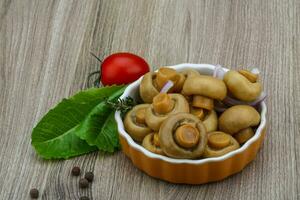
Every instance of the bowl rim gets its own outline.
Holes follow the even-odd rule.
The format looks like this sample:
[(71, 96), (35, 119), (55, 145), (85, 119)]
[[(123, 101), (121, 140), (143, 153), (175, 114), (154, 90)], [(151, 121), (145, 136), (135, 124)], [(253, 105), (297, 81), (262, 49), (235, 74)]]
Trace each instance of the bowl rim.
[[(122, 137), (126, 139), (127, 142), (131, 147), (149, 157), (155, 159), (157, 159), (171, 163), (180, 164), (201, 164), (211, 162), (215, 162), (222, 161), (229, 158), (235, 156), (233, 155), (239, 154), (246, 150), (250, 145), (259, 139), (266, 125), (266, 116), (267, 108), (264, 101), (260, 103), (261, 109), (261, 113), (260, 111), (261, 120), (260, 124), (257, 129), (254, 136), (250, 139), (241, 147), (237, 149), (222, 156), (218, 157), (198, 159), (179, 159), (171, 158), (166, 156), (153, 153), (149, 151), (133, 140), (129, 134), (125, 131), (123, 122), (119, 111), (115, 111), (115, 119), (117, 123), (118, 132)], [(186, 68), (192, 68), (197, 70), (204, 69), (208, 70), (212, 72), (216, 67), (215, 65), (207, 64), (200, 64), (184, 63), (171, 66), (166, 66), (178, 70), (182, 70)], [(120, 97), (120, 99), (126, 98), (131, 92), (133, 88), (138, 87), (143, 77), (143, 76), (134, 82), (128, 85), (124, 92)], [(222, 67), (226, 72), (230, 69)]]

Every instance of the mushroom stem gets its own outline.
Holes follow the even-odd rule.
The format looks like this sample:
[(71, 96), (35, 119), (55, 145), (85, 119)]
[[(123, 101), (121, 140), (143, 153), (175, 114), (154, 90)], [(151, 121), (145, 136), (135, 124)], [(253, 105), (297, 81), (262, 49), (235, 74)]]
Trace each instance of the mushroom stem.
[(191, 107), (191, 114), (195, 115), (197, 117), (201, 120), (203, 120), (205, 115), (204, 112), (205, 111), (201, 108)]
[(253, 83), (257, 82), (258, 76), (258, 75), (251, 72), (247, 70), (239, 70), (237, 71), (249, 80), (249, 81)]
[(156, 113), (161, 114), (165, 114), (169, 112), (173, 109), (174, 105), (174, 103), (171, 99), (169, 95), (165, 93), (161, 93), (159, 94), (153, 98), (153, 108)]
[(214, 131), (216, 132), (212, 132), (208, 133), (208, 145), (207, 145), (203, 155), (203, 157), (207, 158), (212, 157), (218, 157), (226, 154), (239, 148), (239, 143), (230, 135), (224, 132), (218, 131)]
[(175, 139), (177, 143), (181, 146), (185, 148), (191, 148), (197, 145), (199, 141), (199, 134), (198, 130), (194, 127), (190, 125), (186, 124), (184, 125), (183, 125), (178, 128), (177, 129), (175, 133)]
[(145, 124), (145, 116), (146, 108), (141, 108), (137, 110), (136, 113), (136, 122), (141, 124)]
[(193, 97), (193, 101), (192, 104), (194, 107), (203, 108), (208, 110), (212, 110), (214, 107), (214, 100), (210, 98), (204, 96), (198, 95), (194, 95)]
[(219, 134), (211, 134), (208, 138), (208, 142), (210, 146), (217, 149), (221, 149), (226, 147), (230, 145), (230, 140), (231, 140), (230, 136), (224, 133), (220, 132), (217, 133)]
[(180, 78), (176, 70), (169, 68), (163, 67), (158, 70), (155, 80), (155, 82), (158, 88), (158, 90), (161, 90), (166, 83), (170, 80), (175, 84), (179, 79)]
[(240, 143), (238, 144), (242, 144), (249, 140), (254, 134), (254, 132), (252, 128), (251, 127), (247, 127), (249, 128), (246, 128), (240, 131), (234, 135), (234, 138)]

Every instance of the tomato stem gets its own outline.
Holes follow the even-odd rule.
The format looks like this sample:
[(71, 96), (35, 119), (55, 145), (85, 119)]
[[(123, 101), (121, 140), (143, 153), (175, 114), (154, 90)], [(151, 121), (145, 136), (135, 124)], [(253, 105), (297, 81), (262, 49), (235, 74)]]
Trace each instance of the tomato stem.
[[(94, 87), (100, 87), (101, 83), (100, 84), (101, 76), (101, 70), (97, 70), (97, 71), (92, 72), (88, 75), (87, 86), (89, 88), (93, 86)], [(94, 57), (101, 63), (104, 62), (101, 59), (92, 52), (90, 50), (90, 54)], [(97, 80), (96, 78), (93, 82), (93, 85), (90, 84), (91, 81), (90, 81), (93, 76), (96, 75), (97, 73), (98, 75)]]
[(102, 60), (92, 52), (89, 53), (94, 57), (101, 63), (102, 63)]

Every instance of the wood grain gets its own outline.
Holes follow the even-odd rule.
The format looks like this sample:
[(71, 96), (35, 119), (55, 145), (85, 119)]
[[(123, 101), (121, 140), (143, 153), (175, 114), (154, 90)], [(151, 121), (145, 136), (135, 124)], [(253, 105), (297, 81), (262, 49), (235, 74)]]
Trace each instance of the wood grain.
[[(193, 0), (186, 1), (164, 0), (88, 0), (84, 1), (62, 0), (58, 1), (38, 0), (0, 0), (0, 161), (0, 199), (29, 199), (29, 190), (33, 187), (39, 188), (43, 199), (78, 199), (82, 195), (87, 195), (94, 199), (252, 199), (300, 199), (300, 77), (300, 1), (296, 0), (243, 1)], [(240, 173), (221, 182), (197, 186), (171, 184), (151, 178), (135, 168), (121, 152), (111, 155), (95, 153), (64, 161), (46, 161), (39, 158), (30, 145), (30, 136), (32, 128), (47, 111), (63, 98), (85, 88), (87, 74), (98, 68), (99, 63), (89, 55), (89, 51), (97, 52), (101, 58), (118, 51), (129, 51), (143, 56), (154, 69), (161, 66), (187, 62), (220, 64), (232, 68), (247, 67), (258, 67), (262, 72), (262, 80), (268, 96), (268, 130), (266, 140), (255, 161)], [(81, 166), (84, 171), (94, 171), (95, 180), (90, 189), (82, 190), (78, 189), (78, 179), (70, 177), (70, 169), (75, 165)]]

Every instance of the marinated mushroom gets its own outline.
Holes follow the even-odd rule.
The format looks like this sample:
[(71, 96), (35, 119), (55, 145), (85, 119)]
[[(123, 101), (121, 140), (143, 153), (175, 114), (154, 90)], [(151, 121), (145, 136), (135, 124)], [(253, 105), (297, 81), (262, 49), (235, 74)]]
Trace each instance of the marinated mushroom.
[(222, 113), (218, 120), (219, 130), (220, 130), (227, 133), (231, 135), (233, 135), (244, 129), (258, 125), (260, 121), (260, 115), (253, 107), (246, 105), (237, 105), (229, 108)]
[(230, 135), (220, 131), (214, 131), (216, 132), (212, 132), (208, 133), (208, 141), (207, 145), (203, 154), (203, 157), (207, 158), (210, 157), (218, 157), (226, 154), (230, 152), (239, 148), (240, 147), (238, 142)]
[(151, 133), (149, 134), (143, 139), (142, 146), (148, 150), (152, 152), (157, 154), (164, 155), (164, 154), (161, 148), (160, 149), (160, 145), (158, 133)]
[(186, 99), (180, 94), (175, 94), (177, 93), (171, 94), (161, 93), (158, 95), (154, 97), (153, 102), (146, 110), (146, 115), (145, 117), (146, 123), (152, 130), (157, 131), (158, 131), (163, 121), (170, 115), (182, 112), (189, 112), (189, 105)]
[(247, 141), (252, 137), (254, 136), (254, 132), (252, 128), (251, 127), (247, 127), (249, 128), (243, 129), (234, 135), (234, 138), (240, 143), (238, 144), (243, 144)]
[(142, 142), (145, 136), (151, 132), (153, 131), (148, 127), (147, 126), (145, 122), (145, 113), (147, 108), (150, 107), (150, 104), (140, 104), (136, 106), (126, 114), (124, 121), (124, 125), (125, 129), (131, 137), (135, 140), (139, 142)]
[(262, 90), (262, 86), (260, 82), (257, 82), (257, 75), (250, 72), (246, 70), (241, 70), (238, 72), (233, 70), (229, 70), (224, 76), (224, 79), (223, 79), (228, 89), (233, 96), (238, 99), (244, 101), (254, 101), (261, 94)]
[(213, 77), (209, 76), (201, 75), (197, 75), (199, 76), (192, 76), (186, 79), (186, 80), (183, 87), (182, 93), (186, 95), (193, 95), (192, 106), (198, 108), (200, 108), (208, 110), (212, 110), (214, 107), (214, 99), (219, 100), (223, 100), (226, 96), (227, 90), (224, 82), (223, 81)]
[(179, 73), (175, 70), (171, 68), (163, 67), (162, 67), (155, 73), (149, 72), (145, 74), (141, 82), (140, 87), (140, 95), (144, 102), (148, 103), (152, 103), (153, 98), (154, 98), (168, 81), (172, 81), (174, 85), (174, 86), (169, 89), (168, 93), (175, 92), (180, 92), (182, 88), (185, 78), (184, 74)]
[(225, 84), (222, 80), (215, 78), (211, 76), (201, 75), (197, 76), (192, 76), (186, 79), (186, 80), (183, 86), (182, 93), (186, 95), (199, 95), (213, 99), (219, 100), (223, 100), (226, 96), (227, 92), (227, 89)]
[(155, 82), (157, 86), (158, 90), (161, 90), (163, 87), (169, 80), (173, 82), (173, 83), (177, 83), (179, 81), (180, 77), (176, 70), (172, 69), (173, 68), (161, 67), (158, 71), (156, 75)]
[(158, 70), (156, 79), (155, 80), (158, 88), (160, 91), (167, 82), (168, 81), (172, 81), (174, 85), (174, 86), (170, 88), (168, 92), (170, 93), (175, 92), (180, 92), (182, 89), (184, 82), (186, 78), (184, 74), (180, 73), (173, 69), (171, 68), (163, 67)]
[(144, 75), (140, 84), (140, 85), (139, 89), (140, 95), (142, 99), (145, 103), (152, 103), (153, 98), (158, 94), (159, 94), (159, 90), (155, 87), (153, 79), (154, 80), (156, 76), (156, 74), (152, 72), (149, 72)]
[(216, 110), (212, 110), (210, 111), (209, 111), (206, 115), (203, 120), (203, 123), (205, 127), (207, 132), (209, 132), (216, 131), (218, 127), (218, 117), (215, 111)]
[(203, 154), (205, 147), (207, 143), (207, 136), (205, 128), (202, 122), (198, 118), (191, 114), (187, 113), (178, 113), (168, 117), (163, 123), (159, 131), (159, 136), (161, 148), (165, 154), (170, 157), (177, 158), (195, 158), (199, 157)]

